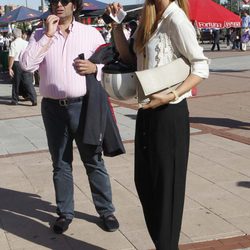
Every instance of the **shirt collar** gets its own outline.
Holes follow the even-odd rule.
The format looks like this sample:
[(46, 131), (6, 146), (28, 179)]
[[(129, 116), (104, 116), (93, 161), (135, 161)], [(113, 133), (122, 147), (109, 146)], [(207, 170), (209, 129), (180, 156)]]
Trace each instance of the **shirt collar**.
[[(73, 16), (73, 21), (72, 22), (69, 26), (69, 28), (68, 28), (70, 32), (74, 32), (74, 31), (76, 27), (76, 21), (74, 17)], [(56, 34), (55, 32), (55, 36), (59, 36), (57, 35), (61, 34), (60, 30), (58, 27)]]
[(162, 19), (165, 19), (166, 18), (171, 14), (177, 9), (178, 9), (179, 5), (178, 5), (177, 1), (174, 1), (170, 3), (165, 10), (162, 15)]

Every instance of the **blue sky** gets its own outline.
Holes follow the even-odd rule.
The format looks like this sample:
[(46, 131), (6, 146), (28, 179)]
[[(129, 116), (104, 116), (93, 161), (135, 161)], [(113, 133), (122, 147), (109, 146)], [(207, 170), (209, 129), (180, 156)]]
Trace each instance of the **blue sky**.
[[(1, 0), (0, 3), (2, 5), (10, 4), (14, 4), (26, 6), (26, 0)], [(27, 0), (28, 6), (29, 8), (38, 9), (38, 7), (41, 3), (41, 0)], [(141, 3), (144, 1), (142, 0), (121, 0), (120, 2), (125, 5), (126, 4), (136, 4)], [(113, 0), (100, 0), (103, 2), (108, 3), (113, 2)]]

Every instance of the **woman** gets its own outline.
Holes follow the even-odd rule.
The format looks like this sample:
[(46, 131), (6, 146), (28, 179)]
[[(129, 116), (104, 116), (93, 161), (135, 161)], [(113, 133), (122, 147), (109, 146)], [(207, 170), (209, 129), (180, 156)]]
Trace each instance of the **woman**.
[[(135, 141), (135, 183), (143, 209), (148, 230), (157, 250), (177, 250), (181, 226), (185, 192), (185, 186), (189, 147), (189, 116), (186, 97), (190, 95), (191, 89), (201, 82), (203, 78), (207, 78), (209, 73), (208, 61), (197, 41), (195, 31), (187, 16), (187, 0), (146, 0), (138, 28), (134, 36), (135, 41), (132, 51), (123, 34), (121, 25), (113, 24), (114, 40), (122, 61), (131, 64), (137, 61), (137, 69), (140, 70), (157, 67), (168, 63), (181, 56), (185, 57), (191, 64), (191, 74), (176, 90), (168, 94), (158, 93), (151, 96), (149, 102), (139, 109), (137, 117)], [(115, 15), (122, 6), (118, 3), (109, 4), (106, 10), (107, 15), (111, 12)]]

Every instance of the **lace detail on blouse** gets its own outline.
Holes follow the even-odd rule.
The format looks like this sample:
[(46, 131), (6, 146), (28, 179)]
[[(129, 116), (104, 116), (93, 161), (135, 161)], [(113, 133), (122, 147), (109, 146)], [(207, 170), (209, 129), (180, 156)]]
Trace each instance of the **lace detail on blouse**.
[(156, 61), (155, 67), (169, 63), (175, 59), (176, 57), (171, 41), (169, 37), (166, 33), (160, 33), (157, 37), (157, 41), (155, 47), (155, 63)]

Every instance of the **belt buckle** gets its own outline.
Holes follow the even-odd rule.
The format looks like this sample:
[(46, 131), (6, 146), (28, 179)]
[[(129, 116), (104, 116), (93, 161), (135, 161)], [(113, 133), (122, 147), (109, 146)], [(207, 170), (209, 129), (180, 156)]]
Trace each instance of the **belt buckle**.
[(66, 99), (60, 99), (59, 101), (59, 105), (63, 107), (69, 106), (68, 105), (68, 100)]

